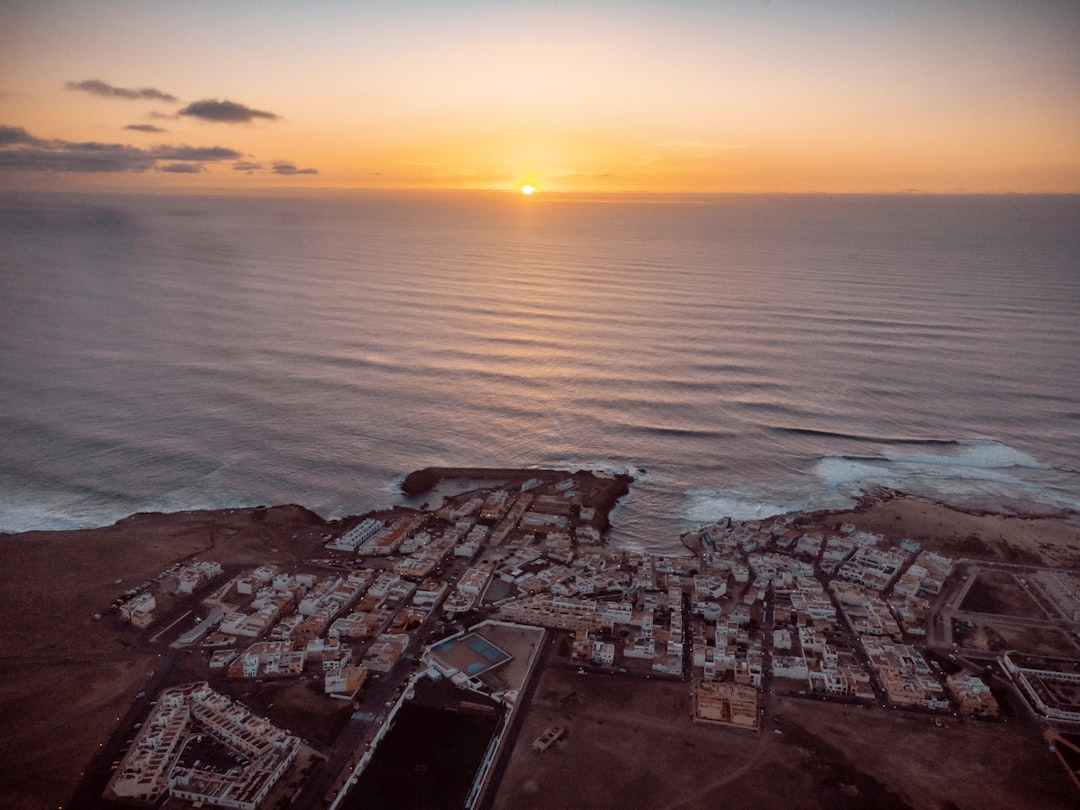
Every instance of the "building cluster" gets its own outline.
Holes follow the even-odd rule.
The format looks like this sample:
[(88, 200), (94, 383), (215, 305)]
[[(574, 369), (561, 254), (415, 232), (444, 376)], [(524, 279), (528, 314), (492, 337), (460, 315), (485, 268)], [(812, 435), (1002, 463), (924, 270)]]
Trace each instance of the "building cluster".
[[(241, 571), (204, 601), (209, 610), (176, 644), (199, 644), (210, 653), (209, 668), (218, 678), (251, 679), (318, 677), (326, 694), (351, 700), (369, 679), (392, 673), (402, 659), (415, 660), (457, 683), (471, 684), (502, 667), (512, 656), (476, 630), (488, 616), (510, 623), (566, 631), (566, 654), (581, 664), (693, 681), (693, 721), (758, 730), (762, 690), (981, 716), (995, 716), (998, 707), (985, 681), (963, 671), (947, 676), (919, 650), (934, 601), (953, 572), (954, 561), (906, 539), (897, 546), (851, 525), (807, 531), (794, 516), (738, 523), (726, 521), (683, 538), (697, 553), (685, 556), (611, 550), (601, 543), (604, 520), (572, 477), (556, 482), (533, 479), (513, 488), (495, 487), (458, 496), (433, 513), (402, 509), (362, 520), (325, 544), (332, 556), (295, 570), (267, 564)], [(153, 804), (167, 795), (207, 806), (256, 808), (298, 755), (299, 741), (201, 682), (165, 691), (110, 782), (110, 796)], [(1080, 674), (1073, 663), (1010, 655), (1002, 665), (1037, 709), (1050, 717), (1080, 722)], [(139, 628), (153, 624), (157, 602), (151, 581), (131, 589), (114, 604), (121, 618)], [(223, 573), (221, 564), (207, 561), (174, 566), (154, 581), (175, 578), (174, 594), (192, 594)], [(1080, 578), (1067, 572), (1036, 573), (1041, 590), (1074, 616), (1080, 616)], [(473, 627), (434, 644), (422, 658), (409, 653), (415, 631), (437, 619)], [(204, 736), (242, 760), (231, 767), (207, 767), (196, 754)], [(555, 727), (533, 742), (536, 750), (547, 750), (564, 734)]]
[(174, 581), (172, 592), (180, 594), (190, 594), (201, 588), (223, 572), (220, 563), (213, 561), (198, 561), (184, 564), (178, 563), (168, 570), (161, 573), (153, 581), (148, 580), (129, 590), (121, 597), (115, 599), (113, 605), (122, 619), (140, 629), (148, 628), (155, 620), (154, 612), (157, 608), (157, 600), (153, 592), (153, 586), (166, 580)]
[(389, 569), (356, 568), (346, 574), (322, 575), (279, 571), (275, 566), (264, 565), (235, 577), (231, 588), (238, 596), (251, 596), (244, 607), (221, 614), (215, 632), (205, 638), (204, 645), (215, 649), (210, 662), (211, 669), (224, 670), (229, 677), (246, 679), (300, 676), (314, 663), (328, 695), (351, 695), (357, 691), (371, 672), (387, 673), (404, 653), (410, 638), (408, 633), (426, 619), (446, 586), (436, 581), (410, 582)]
[[(413, 632), (438, 608), (449, 618), (491, 605), (482, 601), (499, 591), (509, 600), (519, 595), (607, 591), (629, 583), (629, 576), (619, 572), (616, 558), (594, 544), (591, 554), (577, 555), (579, 537), (592, 543), (600, 538), (599, 518), (570, 479), (548, 484), (534, 478), (514, 489), (501, 488), (453, 500), (435, 513), (402, 510), (386, 519), (366, 518), (326, 543), (337, 564), (346, 563), (347, 573), (294, 573), (266, 564), (240, 574), (216, 593), (216, 607), (197, 630), (183, 636), (182, 641), (196, 641), (213, 650), (209, 667), (237, 679), (295, 677), (315, 668), (328, 694), (347, 696), (354, 694), (370, 674), (389, 672), (406, 652)], [(442, 573), (455, 560), (468, 567), (456, 580)], [(483, 552), (487, 563), (472, 564)]]
[[(805, 533), (785, 517), (771, 522), (724, 523), (697, 534), (700, 551), (696, 558), (632, 553), (620, 554), (577, 544), (571, 557), (550, 554), (550, 534), (537, 533), (506, 543), (501, 554), (482, 557), (469, 580), (469, 595), (482, 603), (488, 583), (502, 583), (498, 600), (489, 600), (506, 620), (574, 632), (572, 655), (585, 662), (762, 688), (768, 680), (783, 691), (850, 699), (881, 700), (889, 705), (944, 710), (956, 705), (974, 706), (971, 688), (947, 682), (914, 645), (924, 635), (932, 598), (940, 592), (954, 565), (950, 558), (923, 550), (912, 540), (894, 548), (881, 537), (844, 526), (834, 533)], [(988, 692), (978, 694), (989, 699), (978, 712), (993, 713)]]
[(1080, 724), (1080, 662), (1073, 659), (1061, 659), (1019, 654), (1011, 652), (1004, 655), (1000, 660), (1002, 668), (1014, 681), (1030, 704), (1042, 715), (1054, 720)]
[[(266, 564), (236, 577), (233, 587), (237, 598), (251, 598), (208, 618), (218, 625), (203, 641), (216, 649), (210, 665), (237, 679), (296, 676), (317, 667), (328, 694), (352, 695), (371, 673), (387, 673), (407, 650), (410, 633), (438, 609), (450, 621), (471, 611), (510, 621), (572, 632), (571, 656), (589, 664), (673, 676), (847, 699), (878, 700), (897, 706), (941, 709), (971, 701), (970, 689), (948, 684), (913, 644), (925, 633), (930, 604), (952, 570), (953, 561), (907, 540), (898, 547), (848, 524), (832, 532), (802, 530), (791, 517), (738, 523), (728, 521), (695, 533), (696, 557), (613, 551), (601, 545), (596, 510), (585, 503), (572, 478), (554, 484), (531, 480), (516, 488), (496, 488), (453, 499), (434, 513), (403, 510), (384, 519), (366, 518), (326, 544), (331, 551), (353, 557), (349, 572), (326, 575), (291, 573)], [(141, 594), (124, 605), (134, 624), (153, 610), (152, 596)], [(179, 573), (180, 581), (213, 573), (194, 569)], [(464, 571), (449, 579), (441, 573), (455, 561)]]
[(947, 677), (948, 689), (955, 696), (959, 710), (971, 716), (988, 717), (998, 716), (999, 708), (997, 702), (988, 686), (982, 679), (965, 672), (959, 672)]
[[(252, 713), (240, 704), (214, 691), (204, 681), (165, 690), (109, 782), (108, 793), (119, 799), (154, 803), (165, 795), (202, 805), (247, 810), (256, 810), (299, 753), (301, 741)], [(198, 749), (206, 744), (206, 737), (215, 745), (239, 757), (229, 768), (205, 767), (190, 748)]]
[[(177, 643), (198, 643), (211, 652), (210, 669), (234, 680), (317, 676), (327, 695), (352, 698), (370, 677), (390, 673), (409, 650), (415, 630), (434, 618), (475, 620), (492, 615), (509, 622), (568, 631), (567, 653), (582, 664), (694, 680), (694, 720), (757, 729), (761, 689), (938, 710), (955, 707), (974, 714), (993, 714), (997, 709), (984, 683), (962, 674), (947, 680), (913, 645), (924, 634), (930, 603), (951, 573), (953, 561), (906, 540), (898, 547), (846, 525), (833, 532), (807, 532), (792, 518), (719, 524), (683, 539), (698, 548), (694, 556), (612, 551), (600, 543), (603, 519), (571, 478), (554, 483), (531, 480), (515, 488), (496, 488), (455, 498), (435, 512), (395, 511), (386, 519), (366, 518), (325, 544), (333, 555), (314, 574), (264, 565), (240, 572), (205, 601), (211, 611)], [(114, 795), (152, 800), (166, 792), (216, 806), (243, 807), (283, 772), (295, 753), (274, 728), (265, 728), (201, 683), (165, 698), (115, 779)], [(260, 767), (227, 774), (173, 760), (195, 723)], [(497, 646), (464, 636), (449, 646), (432, 648), (436, 666), (472, 678), (497, 662)], [(178, 593), (192, 593), (222, 572), (219, 564), (206, 561), (172, 569)], [(136, 627), (150, 624), (156, 604), (149, 587), (131, 590), (117, 610)], [(270, 748), (234, 745), (226, 718), (232, 716), (252, 740), (276, 740)], [(1074, 583), (1053, 582), (1065, 593)]]
[(190, 594), (200, 589), (222, 573), (222, 565), (215, 561), (195, 561), (180, 565), (175, 572), (177, 583), (177, 592), (185, 594)]

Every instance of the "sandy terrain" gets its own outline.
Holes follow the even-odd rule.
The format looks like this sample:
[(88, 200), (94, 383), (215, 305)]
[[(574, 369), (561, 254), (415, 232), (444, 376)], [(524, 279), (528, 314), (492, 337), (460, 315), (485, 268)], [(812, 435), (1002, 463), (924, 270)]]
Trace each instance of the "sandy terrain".
[[(843, 706), (802, 699), (768, 697), (762, 733), (691, 723), (689, 685), (593, 674), (581, 675), (572, 669), (549, 668), (543, 676), (493, 807), (499, 810), (598, 810), (613, 807), (659, 810), (753, 810), (764, 807), (822, 810), (869, 808), (876, 810), (996, 810), (1002, 808), (1045, 810), (1076, 807), (1075, 790), (1034, 727), (1016, 728), (1010, 724), (954, 721), (949, 729), (937, 728), (928, 716)], [(531, 750), (530, 742), (553, 724), (567, 728), (565, 737), (544, 755)]]
[(836, 527), (850, 520), (866, 531), (879, 533), (895, 541), (905, 538), (918, 539), (925, 547), (951, 556), (1024, 564), (1044, 564), (1051, 567), (1080, 568), (1080, 518), (1073, 514), (1049, 514), (1035, 507), (1014, 506), (1015, 513), (1005, 515), (976, 511), (963, 511), (922, 499), (902, 496), (872, 500), (863, 507), (846, 512), (814, 513), (807, 517), (807, 522)]
[(296, 506), (270, 509), (132, 516), (108, 528), (68, 532), (34, 532), (0, 537), (0, 642), (5, 650), (0, 665), (0, 806), (11, 808), (60, 807), (72, 794), (81, 773), (103, 741), (111, 734), (153, 668), (159, 651), (146, 645), (113, 615), (95, 619), (122, 591), (157, 575), (176, 561), (192, 557), (230, 563), (285, 562), (325, 525), (317, 516)]

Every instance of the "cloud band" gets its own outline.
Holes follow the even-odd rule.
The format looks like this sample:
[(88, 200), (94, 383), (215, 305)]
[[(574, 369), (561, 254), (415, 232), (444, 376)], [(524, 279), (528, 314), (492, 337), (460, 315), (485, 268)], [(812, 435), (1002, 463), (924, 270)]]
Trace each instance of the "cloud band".
[(166, 102), (174, 102), (178, 101), (177, 97), (154, 88), (125, 88), (115, 86), (100, 80), (93, 79), (79, 82), (70, 82), (66, 84), (67, 89), (85, 92), (102, 97), (111, 98), (118, 98), (130, 100), (154, 100)]

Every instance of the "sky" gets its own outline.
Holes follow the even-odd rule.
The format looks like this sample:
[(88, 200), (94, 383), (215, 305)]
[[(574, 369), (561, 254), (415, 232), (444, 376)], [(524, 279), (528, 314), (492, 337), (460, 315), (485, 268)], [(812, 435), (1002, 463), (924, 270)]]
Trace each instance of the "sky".
[(1080, 192), (1080, 3), (1075, 0), (780, 0), (692, 2), (431, 1), (355, 2), (262, 0), (135, 2), (83, 0), (0, 0), (0, 189), (86, 190), (214, 190), (394, 188), (518, 189), (527, 184), (542, 192), (652, 192), (665, 193), (810, 192)]

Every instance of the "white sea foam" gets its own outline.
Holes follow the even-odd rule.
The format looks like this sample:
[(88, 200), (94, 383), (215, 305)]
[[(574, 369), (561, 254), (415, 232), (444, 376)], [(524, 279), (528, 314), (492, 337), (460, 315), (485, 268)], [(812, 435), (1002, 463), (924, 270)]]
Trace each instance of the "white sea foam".
[(146, 505), (146, 510), (167, 512), (208, 509), (227, 509), (258, 505), (252, 501), (252, 496), (231, 490), (226, 481), (230, 472), (227, 465), (222, 465), (210, 473), (202, 476), (190, 484), (167, 493), (159, 499)]
[(570, 470), (589, 470), (616, 475), (629, 474), (639, 483), (656, 480), (656, 476), (640, 467), (611, 459), (598, 457), (586, 458), (571, 456), (539, 466)]
[(695, 525), (712, 523), (724, 517), (740, 520), (753, 520), (790, 512), (848, 508), (866, 490), (878, 487), (935, 498), (946, 502), (968, 500), (972, 498), (1027, 501), (1059, 508), (1080, 510), (1080, 475), (1051, 467), (1024, 453), (1000, 442), (981, 440), (958, 442), (952, 452), (907, 454), (884, 449), (879, 457), (829, 456), (818, 461), (807, 475), (793, 482), (752, 485), (735, 484), (724, 490), (690, 490), (685, 493), (688, 504), (684, 512), (686, 521)]
[(13, 533), (42, 530), (66, 530), (110, 525), (128, 514), (130, 510), (121, 505), (96, 503), (81, 495), (60, 492), (32, 493), (9, 490), (0, 492), (0, 532)]
[(886, 468), (884, 464), (865, 460), (834, 456), (821, 459), (815, 466), (812, 472), (814, 478), (822, 485), (830, 489), (838, 489), (870, 481), (883, 485), (880, 481), (875, 480), (885, 476)]
[(225, 471), (220, 469), (186, 486), (169, 492), (157, 498), (140, 500), (98, 493), (63, 490), (42, 491), (10, 485), (0, 489), (0, 532), (16, 533), (39, 530), (70, 530), (108, 526), (136, 512), (172, 512), (207, 509), (237, 508), (255, 505), (253, 498), (228, 489), (221, 483)]
[(839, 509), (854, 506), (854, 500), (842, 492), (815, 487), (808, 480), (807, 485), (801, 488), (791, 486), (771, 485), (746, 486), (736, 485), (723, 491), (693, 490), (685, 493), (689, 504), (685, 513), (686, 521), (692, 525), (710, 524), (726, 517), (739, 521), (758, 520), (785, 513), (821, 509)]
[(1080, 504), (1077, 494), (1080, 475), (1070, 471), (1056, 469), (1006, 444), (989, 440), (958, 442), (952, 452), (907, 454), (890, 450), (883, 451), (880, 458), (832, 456), (821, 459), (811, 472), (823, 486), (852, 495), (871, 487), (882, 487), (935, 497), (944, 500), (975, 497), (1025, 500), (1057, 507), (1076, 509)]
[(888, 460), (901, 463), (954, 468), (963, 467), (971, 470), (1008, 468), (1015, 467), (1047, 470), (1051, 468), (1027, 454), (1000, 442), (989, 440), (964, 440), (956, 443), (957, 453), (926, 454), (907, 454), (888, 450), (882, 454)]

